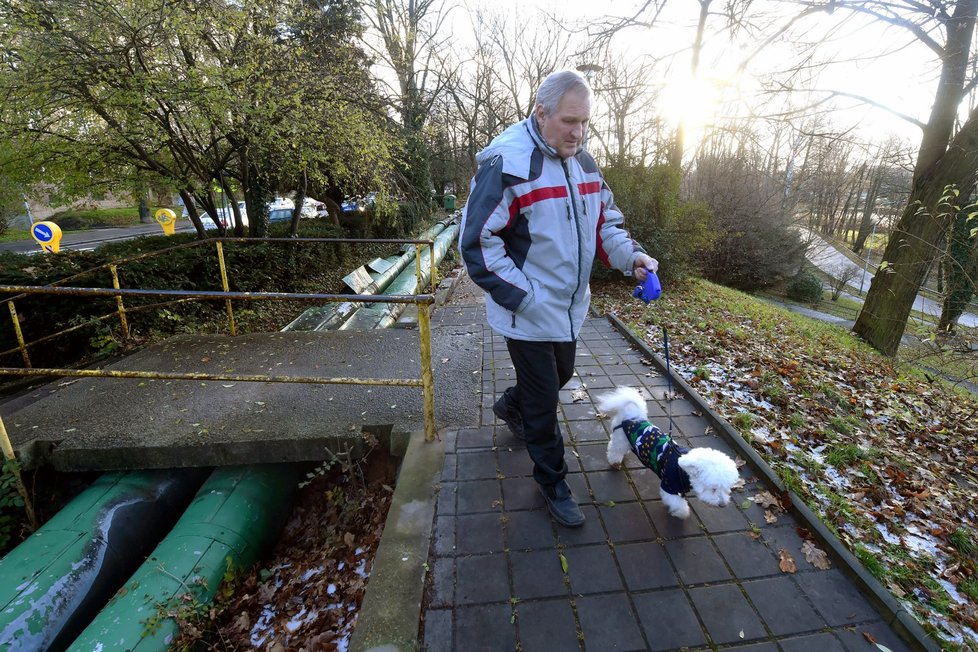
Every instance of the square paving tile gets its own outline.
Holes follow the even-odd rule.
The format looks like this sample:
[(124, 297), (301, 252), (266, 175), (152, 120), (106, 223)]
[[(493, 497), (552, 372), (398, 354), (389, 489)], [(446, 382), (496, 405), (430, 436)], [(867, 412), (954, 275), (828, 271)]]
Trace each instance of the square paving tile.
[(647, 649), (639, 626), (624, 593), (617, 593), (609, 595), (580, 597), (576, 601), (578, 617), (584, 634), (585, 649), (590, 650), (638, 651)]
[(872, 620), (880, 616), (851, 581), (838, 570), (827, 570), (808, 573), (798, 573), (796, 578), (802, 589), (829, 624), (833, 626)]
[(677, 586), (679, 580), (668, 558), (662, 545), (653, 541), (633, 544), (616, 545), (614, 551), (616, 557), (627, 587), (630, 592)]
[(431, 578), (431, 607), (442, 607), (454, 605), (455, 589), (455, 559), (451, 557), (433, 559)]
[(616, 544), (625, 542), (655, 539), (657, 535), (640, 503), (634, 502), (630, 503), (620, 503), (610, 506), (601, 503), (597, 506), (604, 522), (605, 528), (612, 542)]
[(484, 451), (461, 451), (456, 456), (458, 464), (458, 476), (460, 480), (494, 479), (497, 475), (496, 464), (496, 453), (490, 450)]
[(511, 622), (513, 618), (513, 610), (509, 603), (458, 608), (456, 612), (455, 635), (455, 649), (460, 650), (484, 652), (497, 652), (501, 650), (514, 650), (516, 645), (515, 628)]
[(501, 448), (497, 449), (498, 466), (501, 473), (507, 478), (528, 476), (532, 473), (533, 463), (525, 448), (521, 445), (520, 447), (508, 448)]
[(462, 514), (495, 511), (500, 511), (502, 497), (498, 479), (486, 480), (463, 481), (458, 483), (458, 494), (457, 513)]
[(505, 554), (496, 554), (461, 557), (457, 559), (456, 572), (456, 605), (497, 602), (508, 602), (510, 595), (507, 562)]
[(713, 547), (712, 543), (707, 537), (689, 537), (666, 542), (665, 548), (678, 572), (681, 581), (687, 585), (691, 585), (728, 580), (731, 576), (722, 558)]
[(457, 482), (443, 481), (439, 483), (436, 501), (436, 513), (439, 515), (455, 515), (457, 508)]
[(584, 594), (624, 590), (616, 563), (607, 545), (600, 544), (589, 546), (564, 548), (563, 553), (567, 561), (567, 565), (573, 593), (579, 595)]
[(609, 438), (604, 425), (595, 419), (590, 421), (572, 421), (567, 423), (567, 427), (573, 440), (579, 443), (584, 442), (606, 442)]
[(729, 565), (735, 576), (741, 579), (747, 579), (771, 575), (780, 573), (777, 559), (769, 548), (759, 540), (755, 540), (748, 533), (731, 533), (713, 537), (714, 542), (720, 550), (721, 554)]
[(495, 513), (460, 515), (457, 520), (456, 545), (456, 552), (460, 555), (502, 552), (505, 548), (503, 532), (503, 515)]
[(524, 511), (507, 512), (505, 530), (507, 547), (511, 550), (537, 549), (546, 548), (554, 549), (556, 542), (553, 532), (553, 527), (549, 513), (545, 510)]
[(729, 504), (725, 507), (716, 507), (699, 502), (694, 496), (689, 501), (692, 508), (696, 513), (707, 532), (716, 533), (747, 530), (750, 524), (736, 504)]
[(455, 549), (456, 517), (453, 515), (437, 516), (434, 529), (435, 545), (435, 554), (443, 556), (455, 554)]
[(632, 596), (639, 619), (649, 643), (649, 649), (660, 650), (687, 647), (694, 647), (706, 644), (707, 640), (701, 624), (697, 619), (696, 615), (685, 594), (680, 590), (668, 590)]
[(657, 475), (650, 470), (644, 467), (638, 467), (640, 468), (630, 469), (628, 473), (641, 499), (646, 499), (651, 500), (660, 498), (660, 488), (661, 482)]
[[(569, 486), (576, 501), (581, 505), (592, 502), (593, 498), (585, 480), (585, 476), (581, 473), (577, 472), (575, 473), (569, 473), (565, 478)], [(545, 504), (541, 495), (541, 504)]]
[(458, 430), (455, 442), (456, 450), (460, 450), (476, 448), (489, 448), (493, 446), (493, 428), (486, 426), (478, 428), (465, 428)]
[(567, 421), (578, 421), (595, 420), (597, 411), (595, 406), (589, 402), (580, 402), (561, 406), (564, 416)]
[(887, 624), (881, 621), (870, 623), (865, 623), (855, 627), (836, 630), (835, 632), (847, 650), (855, 651), (869, 649), (874, 652), (879, 649), (874, 645), (869, 647), (864, 634), (869, 634), (880, 644), (884, 645), (894, 652), (909, 652), (913, 649), (907, 643), (897, 636)]
[(510, 552), (513, 580), (513, 594), (521, 600), (560, 596), (569, 597), (569, 591), (564, 580), (564, 576), (557, 550), (552, 549), (527, 552)]
[(776, 556), (781, 549), (787, 550), (795, 560), (798, 572), (816, 569), (809, 563), (801, 552), (801, 547), (805, 541), (797, 533), (794, 520), (789, 514), (779, 514), (777, 527), (762, 528), (761, 533), (762, 540), (771, 548)]
[(519, 633), (522, 652), (550, 652), (580, 650), (580, 644), (577, 637), (577, 628), (570, 602), (566, 599), (519, 602), (516, 607), (518, 617)]
[(440, 478), (443, 481), (453, 481), (456, 479), (457, 465), (457, 454), (445, 454), (442, 472)]
[(776, 577), (767, 579), (745, 582), (743, 586), (758, 612), (772, 633), (779, 636), (816, 631), (825, 627), (825, 621), (813, 608), (800, 592), (791, 577)]
[(425, 612), (424, 635), (422, 647), (423, 652), (451, 652), (455, 649), (452, 638), (452, 618), (453, 614), (451, 609), (430, 609)]
[(715, 644), (743, 642), (766, 637), (766, 633), (761, 622), (737, 586), (732, 584), (690, 589), (689, 593), (695, 609)]
[(690, 516), (684, 520), (669, 515), (661, 500), (643, 501), (656, 530), (663, 538), (670, 539), (702, 535), (703, 529), (695, 512), (691, 512)]
[(597, 503), (602, 503), (610, 501), (619, 502), (636, 501), (637, 496), (628, 479), (627, 475), (620, 471), (597, 471), (587, 473), (587, 477)]
[(817, 634), (779, 640), (779, 644), (784, 652), (809, 652), (816, 650), (819, 652), (845, 652), (846, 648), (841, 643), (833, 634), (826, 633)]
[(578, 444), (576, 448), (580, 461), (584, 471), (606, 471), (610, 469), (606, 453), (607, 445), (602, 442), (597, 444)]
[(673, 421), (675, 426), (684, 436), (688, 438), (704, 436), (706, 434), (709, 423), (703, 416), (684, 415), (674, 417)]
[(539, 490), (539, 486), (532, 477), (521, 477), (517, 478), (507, 478), (501, 481), (504, 508), (508, 511), (531, 509), (538, 509), (544, 506), (544, 502)]
[(574, 528), (557, 527), (557, 535), (559, 543), (569, 546), (574, 546), (598, 543), (602, 543), (607, 540), (607, 536), (599, 518), (596, 506), (581, 504), (581, 510), (585, 517), (585, 522), (582, 527)]

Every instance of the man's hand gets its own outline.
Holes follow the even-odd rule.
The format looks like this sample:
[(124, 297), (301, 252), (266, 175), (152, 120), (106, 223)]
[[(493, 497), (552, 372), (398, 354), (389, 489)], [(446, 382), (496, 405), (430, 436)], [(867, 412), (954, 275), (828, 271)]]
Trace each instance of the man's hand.
[(635, 260), (633, 270), (633, 277), (640, 282), (644, 282), (647, 277), (648, 271), (657, 272), (659, 264), (657, 260), (645, 254), (640, 253)]

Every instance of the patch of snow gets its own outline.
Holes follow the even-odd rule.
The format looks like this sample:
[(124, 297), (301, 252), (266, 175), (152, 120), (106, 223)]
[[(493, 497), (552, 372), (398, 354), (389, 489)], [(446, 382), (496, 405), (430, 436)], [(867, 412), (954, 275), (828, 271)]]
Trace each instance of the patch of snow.
[(912, 550), (916, 552), (924, 553), (935, 559), (941, 557), (941, 553), (933, 537), (920, 532), (916, 525), (911, 525), (907, 527), (908, 534), (904, 540), (904, 544)]
[(886, 542), (892, 545), (901, 545), (901, 538), (891, 533), (885, 524), (878, 522), (874, 524), (876, 528)]
[(296, 631), (306, 620), (304, 617), (307, 611), (304, 606), (300, 611), (287, 622), (285, 626), (287, 630), (291, 633)]
[(366, 564), (366, 560), (361, 560), (355, 569), (356, 574), (362, 578), (366, 579), (369, 575), (365, 570)]
[(331, 595), (335, 594), (337, 588), (335, 584), (330, 583), (327, 588), (327, 594)]
[(304, 572), (301, 577), (300, 580), (304, 582), (317, 575), (323, 572), (324, 568), (321, 566), (309, 569)]
[(271, 624), (277, 614), (271, 606), (266, 604), (262, 607), (262, 612), (258, 619), (253, 626), (250, 633), (250, 642), (256, 648), (260, 648), (267, 638)]

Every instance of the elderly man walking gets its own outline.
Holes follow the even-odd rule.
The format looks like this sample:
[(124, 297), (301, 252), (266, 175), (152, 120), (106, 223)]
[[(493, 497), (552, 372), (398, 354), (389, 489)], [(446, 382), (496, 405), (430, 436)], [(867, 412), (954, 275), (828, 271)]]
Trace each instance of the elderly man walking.
[(533, 115), (501, 132), (477, 157), (478, 168), (463, 215), (459, 249), (471, 279), (485, 291), (487, 320), (492, 330), (505, 338), (517, 375), (516, 386), (507, 388), (492, 409), (518, 439), (524, 439), (533, 465), (533, 473), (553, 519), (565, 527), (583, 526), (584, 517), (565, 479), (564, 444), (557, 417), (559, 391), (573, 375), (577, 339), (588, 310), (590, 298), (589, 279), (594, 258), (641, 281), (659, 266), (623, 229), (623, 217), (593, 158), (581, 147), (590, 115), (592, 93), (585, 78), (572, 70), (551, 73), (538, 88)]

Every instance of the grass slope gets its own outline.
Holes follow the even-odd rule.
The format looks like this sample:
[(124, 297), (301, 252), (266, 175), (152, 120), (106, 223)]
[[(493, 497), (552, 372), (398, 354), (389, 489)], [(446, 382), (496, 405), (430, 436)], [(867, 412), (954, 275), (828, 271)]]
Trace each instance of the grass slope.
[(742, 293), (700, 280), (670, 291), (648, 306), (632, 299), (620, 283), (595, 285), (593, 303), (597, 311), (615, 313), (654, 349), (662, 352), (662, 326), (668, 329), (673, 366), (763, 456), (790, 488), (797, 492), (875, 576), (916, 615), (920, 622), (953, 649), (978, 650), (978, 533), (975, 526), (978, 497), (978, 400), (969, 394), (885, 358), (841, 328), (802, 317)]

